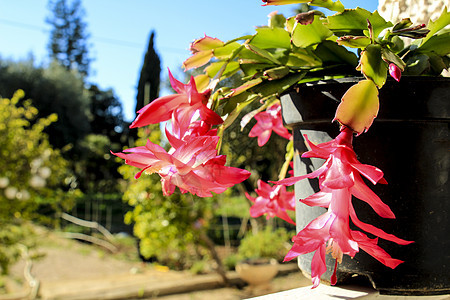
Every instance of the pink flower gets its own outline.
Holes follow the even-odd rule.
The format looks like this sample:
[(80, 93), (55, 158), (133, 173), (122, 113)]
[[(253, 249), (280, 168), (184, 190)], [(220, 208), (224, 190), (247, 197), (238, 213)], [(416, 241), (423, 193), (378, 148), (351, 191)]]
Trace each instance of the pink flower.
[(295, 223), (289, 216), (286, 211), (287, 210), (295, 211), (295, 197), (294, 192), (287, 192), (285, 186), (277, 185), (272, 187), (268, 184), (258, 179), (258, 188), (255, 190), (259, 197), (255, 198), (251, 197), (247, 192), (246, 195), (247, 198), (255, 204), (250, 208), (250, 215), (253, 217), (258, 217), (264, 214), (266, 214), (267, 219), (271, 218), (276, 216), (290, 223), (295, 225)]
[(337, 259), (332, 278), (332, 284), (336, 283), (336, 271), (337, 263), (342, 261), (343, 253), (353, 257), (360, 248), (390, 268), (394, 268), (403, 261), (393, 258), (377, 245), (377, 239), (370, 240), (363, 232), (349, 230), (349, 223), (350, 218), (355, 225), (363, 230), (381, 238), (403, 245), (412, 243), (387, 233), (378, 228), (360, 221), (357, 217), (352, 204), (352, 195), (370, 205), (381, 217), (390, 218), (395, 218), (394, 214), (386, 204), (370, 189), (366, 186), (361, 176), (365, 177), (374, 184), (379, 183), (387, 183), (383, 177), (383, 172), (377, 168), (369, 165), (361, 164), (357, 159), (352, 146), (353, 133), (351, 129), (345, 127), (336, 139), (316, 146), (306, 138), (311, 150), (303, 154), (302, 157), (315, 157), (327, 159), (323, 166), (309, 174), (303, 176), (291, 177), (274, 183), (290, 186), (301, 179), (319, 177), (320, 191), (300, 201), (308, 205), (326, 207), (328, 211), (311, 222), (293, 238), (294, 245), (286, 256), (285, 261), (291, 260), (299, 255), (315, 251), (311, 267), (311, 274), (313, 282), (313, 288), (319, 284), (321, 275), (326, 272), (325, 257), (326, 251), (331, 252), (332, 257)]
[(170, 119), (175, 111), (179, 111), (179, 116), (191, 120), (198, 118), (198, 116), (207, 123), (213, 125), (221, 124), (223, 121), (219, 115), (207, 107), (206, 105), (208, 101), (211, 91), (207, 90), (202, 93), (198, 93), (194, 79), (192, 76), (189, 84), (184, 84), (174, 78), (169, 69), (169, 76), (171, 84), (177, 94), (170, 95), (161, 97), (148, 104), (138, 111), (138, 115), (134, 121), (130, 126), (130, 128), (140, 127), (152, 124), (156, 124)]
[(281, 113), (281, 106), (278, 102), (267, 109), (266, 111), (260, 112), (253, 117), (258, 121), (251, 130), (248, 137), (258, 137), (258, 146), (262, 146), (267, 143), (273, 130), (279, 135), (287, 139), (291, 139), (291, 135), (288, 131), (283, 125)]
[(178, 111), (174, 111), (171, 122), (171, 133), (168, 129), (169, 125), (166, 126), (165, 134), (171, 146), (176, 149), (189, 141), (189, 139), (193, 137), (206, 136), (217, 136), (217, 129), (211, 129), (211, 125), (203, 121), (199, 120), (195, 121), (191, 121), (190, 118), (183, 118), (183, 115)]
[(399, 82), (401, 77), (402, 72), (400, 68), (396, 65), (394, 63), (390, 63), (389, 66), (389, 72), (391, 76), (392, 77), (397, 81)]
[[(158, 173), (161, 178), (162, 186), (164, 195), (169, 195), (173, 193), (177, 185), (182, 193), (189, 192), (200, 197), (205, 197), (212, 196), (211, 192), (218, 193), (222, 193), (228, 188), (247, 179), (250, 175), (250, 172), (241, 169), (225, 166), (226, 161), (226, 157), (222, 155), (218, 156), (216, 148), (219, 137), (215, 136), (193, 136), (186, 142), (177, 141), (177, 148), (173, 148), (168, 152), (163, 148), (149, 141), (145, 146), (137, 147), (124, 150), (125, 153), (112, 153), (119, 157), (123, 158), (127, 164), (135, 166), (143, 170), (136, 174), (135, 178), (139, 178), (145, 170), (146, 173)], [(177, 138), (172, 136), (172, 141)]]

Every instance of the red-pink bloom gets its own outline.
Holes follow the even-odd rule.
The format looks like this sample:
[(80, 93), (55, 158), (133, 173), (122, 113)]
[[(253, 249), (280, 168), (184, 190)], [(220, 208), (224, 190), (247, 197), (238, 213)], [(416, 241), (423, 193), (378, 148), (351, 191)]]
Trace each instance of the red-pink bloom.
[[(241, 169), (225, 166), (226, 161), (226, 157), (222, 155), (218, 156), (216, 148), (219, 137), (215, 136), (192, 136), (188, 141), (184, 142), (177, 141), (177, 148), (173, 148), (168, 152), (163, 148), (149, 141), (145, 146), (137, 147), (124, 150), (125, 153), (112, 153), (119, 157), (123, 158), (127, 164), (135, 166), (143, 170), (136, 174), (135, 178), (139, 178), (144, 171), (147, 173), (157, 173), (161, 176), (162, 187), (164, 195), (169, 195), (173, 193), (177, 185), (182, 193), (190, 192), (201, 197), (205, 197), (212, 196), (211, 192), (218, 193), (222, 193), (228, 188), (247, 179), (251, 175), (248, 171)], [(177, 139), (173, 135), (172, 140)]]
[(300, 180), (307, 178), (319, 178), (320, 191), (300, 201), (308, 205), (326, 207), (328, 211), (311, 222), (293, 238), (294, 245), (286, 256), (285, 261), (291, 260), (299, 255), (315, 251), (311, 267), (311, 274), (314, 288), (319, 284), (321, 275), (326, 272), (325, 257), (326, 252), (330, 252), (337, 262), (332, 276), (332, 285), (336, 282), (336, 271), (337, 263), (341, 262), (343, 253), (353, 257), (360, 248), (390, 268), (394, 268), (403, 261), (393, 258), (377, 245), (377, 239), (370, 239), (362, 232), (350, 230), (349, 225), (350, 218), (355, 225), (363, 230), (381, 238), (403, 245), (412, 243), (397, 237), (371, 225), (361, 222), (357, 217), (352, 204), (352, 195), (370, 205), (381, 217), (390, 218), (395, 218), (394, 214), (386, 204), (370, 189), (366, 185), (361, 176), (365, 177), (373, 183), (387, 183), (383, 177), (383, 172), (377, 168), (369, 165), (361, 164), (357, 159), (352, 146), (353, 133), (351, 129), (345, 127), (336, 139), (316, 146), (305, 137), (312, 150), (303, 154), (302, 157), (315, 157), (327, 159), (323, 166), (309, 174), (302, 176), (288, 178), (274, 183), (286, 185), (291, 185)]
[(391, 76), (392, 77), (397, 81), (399, 82), (401, 77), (402, 72), (400, 68), (396, 65), (394, 63), (390, 63), (389, 66), (389, 72)]
[(222, 124), (223, 120), (219, 115), (206, 106), (211, 92), (209, 89), (199, 94), (193, 76), (188, 84), (184, 84), (174, 78), (169, 69), (169, 76), (171, 84), (177, 94), (170, 95), (161, 97), (148, 104), (138, 111), (138, 115), (134, 121), (130, 126), (130, 128), (140, 127), (152, 124), (156, 124), (170, 119), (175, 111), (179, 111), (179, 116), (193, 121), (199, 117), (205, 122), (212, 125)]
[(258, 137), (258, 146), (262, 146), (267, 143), (273, 130), (279, 135), (287, 139), (291, 139), (291, 135), (288, 131), (283, 125), (281, 113), (281, 106), (278, 102), (267, 109), (266, 111), (260, 112), (253, 117), (258, 121), (251, 130), (248, 137)]
[(289, 216), (286, 211), (288, 210), (295, 211), (295, 197), (294, 192), (287, 192), (285, 186), (277, 185), (271, 186), (261, 180), (258, 180), (258, 188), (255, 190), (258, 195), (258, 198), (251, 197), (247, 192), (246, 195), (247, 198), (255, 204), (250, 208), (250, 215), (253, 217), (258, 217), (262, 215), (266, 214), (267, 219), (271, 218), (276, 216), (292, 224), (296, 224)]
[(165, 133), (168, 140), (171, 146), (176, 149), (189, 141), (192, 137), (209, 136), (213, 136), (217, 135), (217, 129), (211, 129), (211, 125), (203, 121), (199, 120), (193, 122), (188, 118), (183, 118), (183, 115), (176, 111), (172, 114), (171, 127), (171, 131), (168, 130), (169, 124), (166, 127)]

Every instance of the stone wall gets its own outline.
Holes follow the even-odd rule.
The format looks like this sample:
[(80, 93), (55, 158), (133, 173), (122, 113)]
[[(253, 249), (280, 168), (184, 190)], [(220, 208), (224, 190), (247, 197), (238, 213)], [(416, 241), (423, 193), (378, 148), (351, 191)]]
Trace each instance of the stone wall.
[(379, 0), (378, 12), (386, 19), (393, 21), (398, 21), (409, 16), (414, 24), (427, 24), (430, 18), (433, 20), (437, 19), (440, 14), (446, 5), (448, 9), (450, 6), (450, 0)]
[[(379, 0), (378, 10), (381, 16), (387, 20), (394, 22), (400, 21), (401, 19), (409, 17), (414, 24), (428, 24), (429, 19), (434, 20), (438, 19), (445, 6), (448, 10), (450, 7), (450, 0)], [(443, 70), (442, 76), (450, 77), (450, 71)], [(404, 41), (408, 43), (408, 40)]]

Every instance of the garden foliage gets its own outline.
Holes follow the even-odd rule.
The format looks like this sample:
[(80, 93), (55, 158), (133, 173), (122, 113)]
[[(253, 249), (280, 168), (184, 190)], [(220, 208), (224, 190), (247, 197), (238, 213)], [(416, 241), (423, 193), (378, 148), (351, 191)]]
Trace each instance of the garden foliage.
[(2, 272), (7, 272), (9, 264), (19, 256), (19, 243), (26, 244), (31, 231), (22, 225), (27, 221), (38, 221), (45, 224), (56, 224), (56, 212), (69, 209), (78, 193), (76, 189), (71, 189), (70, 184), (73, 176), (68, 168), (69, 164), (61, 155), (60, 151), (55, 149), (50, 145), (47, 134), (43, 132), (46, 127), (57, 120), (57, 114), (52, 114), (45, 118), (36, 118), (38, 111), (32, 104), (31, 100), (23, 100), (25, 92), (18, 90), (11, 99), (0, 98), (0, 142), (2, 146), (0, 152), (0, 220), (0, 266)]

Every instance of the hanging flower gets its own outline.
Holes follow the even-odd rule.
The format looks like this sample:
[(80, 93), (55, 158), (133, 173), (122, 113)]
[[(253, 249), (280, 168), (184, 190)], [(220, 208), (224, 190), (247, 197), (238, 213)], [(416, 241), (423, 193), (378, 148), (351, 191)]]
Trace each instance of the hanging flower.
[(281, 106), (278, 102), (268, 108), (266, 111), (260, 112), (253, 117), (258, 121), (251, 130), (248, 137), (258, 137), (258, 146), (262, 146), (266, 144), (269, 139), (273, 130), (279, 135), (287, 139), (290, 139), (292, 135), (288, 131), (283, 125), (281, 113)]
[(287, 192), (286, 187), (281, 185), (277, 185), (271, 186), (261, 180), (258, 180), (258, 188), (255, 190), (258, 195), (257, 198), (252, 197), (246, 192), (246, 197), (255, 204), (250, 208), (250, 215), (253, 217), (258, 217), (262, 215), (266, 214), (267, 219), (272, 218), (276, 216), (288, 222), (288, 223), (295, 224), (295, 223), (289, 216), (286, 211), (288, 210), (295, 211), (295, 197), (294, 192)]
[(184, 84), (174, 78), (169, 69), (169, 78), (173, 89), (178, 93), (172, 95), (164, 96), (157, 99), (148, 104), (138, 111), (138, 115), (134, 121), (129, 127), (132, 128), (145, 126), (151, 124), (155, 124), (169, 120), (174, 112), (178, 110), (180, 118), (186, 118), (193, 121), (199, 117), (205, 122), (212, 125), (222, 124), (223, 120), (219, 115), (207, 107), (206, 105), (208, 101), (211, 91), (207, 90), (201, 93), (198, 92), (193, 76), (188, 84)]
[(368, 188), (362, 179), (361, 174), (373, 183), (387, 183), (383, 177), (383, 172), (377, 168), (369, 165), (361, 164), (357, 159), (352, 147), (353, 131), (345, 127), (336, 139), (316, 146), (305, 136), (307, 143), (311, 147), (311, 151), (304, 153), (301, 157), (314, 157), (327, 159), (323, 166), (309, 174), (302, 176), (288, 178), (274, 183), (285, 185), (291, 185), (300, 180), (307, 178), (319, 178), (320, 191), (300, 201), (308, 205), (328, 208), (328, 211), (311, 222), (293, 238), (294, 245), (286, 256), (285, 261), (291, 260), (299, 255), (315, 251), (311, 267), (313, 288), (319, 284), (321, 275), (326, 272), (325, 257), (326, 252), (331, 252), (332, 257), (337, 259), (332, 278), (332, 284), (336, 284), (336, 264), (341, 262), (344, 253), (352, 257), (358, 252), (360, 248), (387, 266), (394, 268), (403, 261), (393, 258), (377, 245), (377, 239), (371, 240), (362, 232), (350, 230), (349, 223), (350, 218), (355, 225), (363, 230), (381, 238), (403, 245), (412, 243), (387, 233), (378, 228), (362, 222), (357, 217), (352, 202), (352, 195), (370, 205), (380, 217), (391, 218), (396, 218), (390, 209), (373, 191)]
[[(224, 155), (217, 155), (216, 147), (219, 139), (217, 136), (192, 136), (188, 141), (184, 142), (178, 141), (177, 148), (173, 148), (168, 152), (160, 146), (149, 141), (145, 146), (137, 147), (124, 150), (124, 153), (112, 153), (115, 155), (124, 159), (127, 164), (135, 166), (142, 170), (136, 174), (135, 178), (139, 178), (143, 172), (151, 174), (158, 173), (161, 178), (162, 186), (164, 195), (171, 195), (174, 191), (177, 185), (182, 193), (190, 192), (201, 197), (207, 197), (212, 196), (211, 192), (218, 193), (222, 193), (228, 188), (247, 179), (250, 175), (250, 172), (237, 168), (225, 166), (226, 158)], [(172, 135), (172, 140), (176, 138)]]

